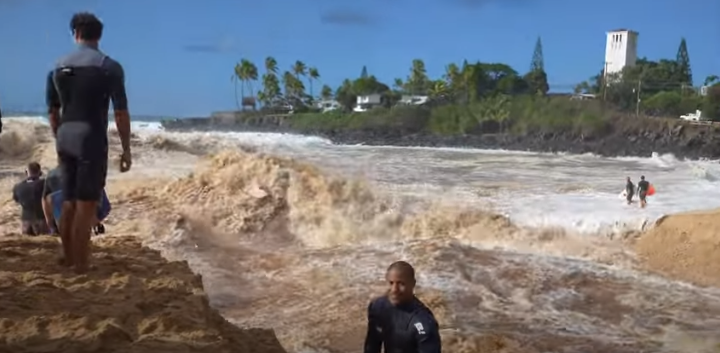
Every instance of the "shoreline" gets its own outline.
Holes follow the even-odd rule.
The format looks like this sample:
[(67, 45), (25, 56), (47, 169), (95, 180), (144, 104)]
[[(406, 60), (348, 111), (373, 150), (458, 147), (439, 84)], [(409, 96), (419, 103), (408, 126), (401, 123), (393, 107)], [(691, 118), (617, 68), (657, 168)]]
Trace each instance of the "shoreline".
[(164, 131), (171, 132), (234, 132), (257, 133), (285, 133), (326, 138), (335, 144), (344, 145), (360, 145), (377, 146), (471, 148), (494, 150), (506, 150), (524, 152), (585, 154), (590, 153), (605, 157), (651, 157), (653, 153), (674, 155), (678, 159), (698, 160), (703, 159), (720, 159), (720, 133), (716, 132), (717, 126), (701, 125), (680, 125), (660, 131), (650, 129), (633, 132), (620, 132), (597, 138), (570, 133), (556, 132), (538, 132), (531, 134), (519, 135), (504, 133), (486, 134), (442, 135), (419, 132), (409, 132), (391, 128), (383, 129), (379, 128), (358, 130), (344, 129), (308, 129), (294, 128), (285, 121), (256, 121), (243, 122), (232, 119), (200, 118), (189, 118), (161, 121)]

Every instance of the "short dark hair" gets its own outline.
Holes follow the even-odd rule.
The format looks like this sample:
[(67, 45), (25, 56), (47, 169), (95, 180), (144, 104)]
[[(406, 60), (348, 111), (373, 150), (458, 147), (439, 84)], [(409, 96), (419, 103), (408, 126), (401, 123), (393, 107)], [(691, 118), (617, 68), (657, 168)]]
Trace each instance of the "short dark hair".
[(27, 169), (29, 174), (35, 175), (39, 175), (41, 172), (41, 166), (39, 163), (35, 162), (32, 162), (28, 164)]
[(75, 14), (74, 14), (70, 22), (70, 29), (74, 32), (83, 40), (93, 41), (98, 40), (102, 37), (103, 29), (103, 24), (94, 14), (87, 12), (80, 12)]
[(397, 270), (404, 274), (408, 275), (414, 282), (415, 278), (415, 270), (412, 265), (405, 261), (397, 261), (393, 263), (388, 267), (387, 272), (389, 272), (392, 270)]

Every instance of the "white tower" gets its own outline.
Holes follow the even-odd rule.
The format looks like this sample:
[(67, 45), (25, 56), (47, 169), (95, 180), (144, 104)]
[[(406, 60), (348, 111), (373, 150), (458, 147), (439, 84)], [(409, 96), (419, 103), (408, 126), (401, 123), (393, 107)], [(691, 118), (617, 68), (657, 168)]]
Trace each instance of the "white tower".
[(635, 66), (637, 59), (637, 50), (638, 32), (626, 29), (619, 29), (607, 32), (607, 36), (605, 60), (605, 74), (613, 74), (621, 72), (624, 67), (629, 66)]

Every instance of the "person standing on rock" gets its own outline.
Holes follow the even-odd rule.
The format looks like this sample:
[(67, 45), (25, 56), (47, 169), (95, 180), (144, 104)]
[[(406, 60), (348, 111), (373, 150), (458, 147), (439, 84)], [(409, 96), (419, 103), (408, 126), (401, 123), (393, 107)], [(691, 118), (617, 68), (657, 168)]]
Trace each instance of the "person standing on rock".
[(130, 139), (130, 119), (128, 111), (123, 68), (119, 63), (100, 51), (98, 45), (103, 33), (103, 23), (91, 13), (83, 12), (74, 15), (69, 23), (78, 48), (60, 60), (47, 77), (46, 96), (49, 112), (49, 120), (56, 142), (62, 177), (63, 205), (58, 227), (63, 246), (64, 258), (59, 262), (64, 266), (74, 266), (76, 273), (85, 273), (89, 267), (89, 252), (91, 229), (96, 220), (96, 211), (106, 183), (109, 144), (107, 134), (109, 104), (112, 99), (115, 120), (122, 146), (120, 172), (126, 172), (131, 168)]
[(647, 203), (646, 199), (650, 184), (649, 182), (645, 180), (645, 176), (641, 176), (641, 181), (637, 184), (638, 193), (640, 201), (640, 207), (643, 208), (645, 207)]
[(386, 273), (386, 280), (389, 286), (386, 294), (371, 301), (368, 308), (368, 326), (364, 349), (364, 353), (380, 353), (383, 347), (385, 353), (441, 353), (441, 341), (438, 324), (431, 310), (426, 306), (414, 295), (415, 279), (415, 270), (410, 264), (404, 261), (399, 261), (390, 265)]

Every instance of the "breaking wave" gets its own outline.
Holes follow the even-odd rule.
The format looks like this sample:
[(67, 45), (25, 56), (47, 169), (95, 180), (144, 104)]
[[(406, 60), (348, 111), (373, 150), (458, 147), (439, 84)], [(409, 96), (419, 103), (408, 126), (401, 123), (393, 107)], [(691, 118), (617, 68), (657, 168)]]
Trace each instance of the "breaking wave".
[[(364, 313), (369, 297), (382, 291), (382, 273), (389, 262), (405, 258), (418, 268), (421, 298), (434, 310), (442, 326), (445, 350), (456, 352), (539, 352), (554, 351), (613, 352), (710, 350), (718, 342), (715, 334), (720, 328), (720, 291), (676, 282), (682, 280), (702, 285), (717, 285), (701, 267), (715, 269), (720, 262), (698, 248), (709, 243), (683, 241), (661, 227), (683, 228), (682, 222), (664, 220), (648, 234), (665, 234), (657, 238), (626, 230), (613, 236), (580, 234), (566, 228), (518, 226), (509, 216), (487, 209), (412, 198), (379, 191), (372, 182), (353, 179), (296, 159), (281, 157), (203, 135), (179, 141), (161, 134), (133, 138), (137, 158), (132, 175), (111, 175), (108, 189), (115, 206), (108, 224), (110, 234), (134, 235), (171, 258), (185, 260), (201, 273), (212, 304), (237, 325), (274, 328), (286, 350), (297, 352), (358, 352), (364, 337)], [(40, 158), (51, 165), (48, 131), (43, 129), (35, 141), (10, 128), (27, 152), (3, 147), (2, 154), (18, 161)], [(685, 248), (684, 253), (708, 260), (661, 262), (668, 254), (661, 249)], [(15, 209), (9, 200), (5, 200), (0, 211), (0, 226), (9, 227)], [(673, 277), (669, 280), (645, 271)]]

